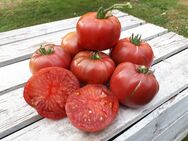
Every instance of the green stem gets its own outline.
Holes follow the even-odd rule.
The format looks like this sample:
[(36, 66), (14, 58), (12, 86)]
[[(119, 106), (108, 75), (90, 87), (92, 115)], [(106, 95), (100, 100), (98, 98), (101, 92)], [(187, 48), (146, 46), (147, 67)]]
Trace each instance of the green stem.
[(141, 35), (137, 34), (135, 37), (133, 33), (132, 36), (130, 38), (131, 43), (132, 43), (137, 46), (139, 46), (141, 43)]
[(96, 60), (101, 59), (101, 57), (98, 51), (94, 51), (93, 53), (92, 51), (91, 58), (91, 59)]
[(102, 7), (99, 8), (97, 12), (97, 19), (105, 19), (109, 17), (109, 14), (107, 15), (108, 12), (112, 13), (110, 12), (114, 9), (121, 9), (127, 6), (127, 7), (132, 8), (132, 4), (131, 6), (130, 2), (125, 3), (127, 4), (115, 4), (110, 7), (105, 9)]
[(146, 73), (150, 72), (149, 68), (145, 67), (147, 66), (142, 65), (138, 67), (137, 70), (139, 73), (148, 74)]
[(42, 46), (38, 49), (40, 50), (38, 50), (41, 55), (49, 55), (53, 53), (54, 53), (54, 47), (53, 46), (55, 45), (49, 44), (45, 45), (40, 45)]

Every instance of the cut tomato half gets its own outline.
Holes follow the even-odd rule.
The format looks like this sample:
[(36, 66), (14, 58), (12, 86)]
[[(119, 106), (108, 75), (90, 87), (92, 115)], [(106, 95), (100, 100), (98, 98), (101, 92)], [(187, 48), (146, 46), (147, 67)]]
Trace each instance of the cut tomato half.
[(70, 95), (76, 90), (80, 87), (79, 82), (77, 79), (70, 71), (63, 68), (55, 67), (48, 67), (50, 68), (45, 68), (40, 70), (29, 79), (24, 88), (24, 98), (27, 103), (36, 109), (39, 114), (43, 117), (54, 119), (58, 119), (62, 118), (66, 116), (65, 108), (65, 104), (69, 95)]
[(119, 105), (117, 98), (104, 86), (102, 85), (95, 85), (90, 84), (90, 85), (83, 86), (85, 87), (79, 89), (73, 94), (68, 97), (66, 105), (66, 110), (67, 116), (73, 125), (78, 128), (84, 131), (89, 132), (95, 132), (100, 131), (107, 127), (113, 121), (117, 114), (118, 113)]

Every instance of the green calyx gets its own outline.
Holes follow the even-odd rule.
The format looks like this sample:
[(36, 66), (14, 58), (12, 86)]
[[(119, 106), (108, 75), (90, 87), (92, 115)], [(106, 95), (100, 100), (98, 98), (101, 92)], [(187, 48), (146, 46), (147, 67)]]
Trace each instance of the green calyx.
[(141, 65), (143, 66), (139, 66), (137, 70), (138, 70), (139, 73), (147, 74), (149, 72), (149, 68), (145, 67), (147, 66)]
[(101, 59), (101, 57), (98, 51), (95, 51), (91, 53), (91, 59), (96, 60)]
[(131, 6), (130, 2), (125, 3), (127, 4), (115, 4), (110, 7), (106, 9), (105, 9), (102, 7), (99, 8), (97, 12), (97, 19), (105, 19), (111, 16), (112, 14), (111, 13), (113, 9), (121, 9), (127, 6), (128, 8), (132, 8), (132, 4)]
[(53, 46), (55, 45), (51, 44), (46, 44), (48, 45), (41, 45), (41, 46), (38, 51), (40, 51), (38, 52), (42, 55), (49, 55), (53, 53), (54, 53), (54, 47)]
[(135, 37), (133, 33), (130, 38), (131, 43), (132, 43), (137, 46), (139, 46), (141, 43), (141, 35), (137, 34)]

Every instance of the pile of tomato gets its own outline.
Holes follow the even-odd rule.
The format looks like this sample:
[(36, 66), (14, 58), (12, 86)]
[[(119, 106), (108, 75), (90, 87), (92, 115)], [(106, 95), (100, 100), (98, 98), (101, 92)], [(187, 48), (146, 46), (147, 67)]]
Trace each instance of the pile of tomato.
[[(118, 113), (120, 103), (124, 106), (132, 108), (137, 108), (149, 103), (159, 90), (159, 85), (153, 73), (149, 68), (151, 66), (153, 59), (153, 51), (149, 44), (141, 40), (141, 36), (137, 35), (119, 40), (121, 31), (121, 25), (117, 17), (113, 16), (110, 11), (111, 9), (100, 8), (98, 12), (89, 12), (80, 17), (77, 23), (75, 32), (71, 32), (64, 36), (60, 45), (49, 44), (43, 45), (32, 54), (29, 65), (32, 74), (33, 74), (24, 87), (24, 98), (27, 103), (34, 108), (35, 108), (40, 116), (52, 119), (60, 119), (67, 116), (71, 123), (76, 127), (84, 131), (91, 132), (101, 131), (113, 122)], [(109, 50), (109, 54), (104, 53), (103, 50)]]

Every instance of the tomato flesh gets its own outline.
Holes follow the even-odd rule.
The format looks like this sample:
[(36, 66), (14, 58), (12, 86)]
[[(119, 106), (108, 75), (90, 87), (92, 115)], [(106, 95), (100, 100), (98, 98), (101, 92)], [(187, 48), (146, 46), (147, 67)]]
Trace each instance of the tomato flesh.
[(38, 113), (43, 117), (54, 119), (58, 119), (62, 118), (66, 116), (65, 108), (65, 104), (68, 97), (70, 95), (77, 89), (79, 88), (79, 83), (76, 77), (69, 71), (63, 68), (55, 67), (51, 67), (43, 69), (42, 69), (32, 76), (28, 81), (25, 86), (24, 91), (24, 97), (26, 102), (37, 110)]
[(87, 85), (84, 87), (75, 91), (75, 93), (69, 96), (66, 104), (66, 108), (67, 116), (74, 126), (84, 131), (89, 132), (95, 132), (100, 131), (107, 127), (114, 119), (118, 113), (119, 105), (117, 98), (108, 90), (105, 86), (97, 84), (89, 84), (91, 85)]

